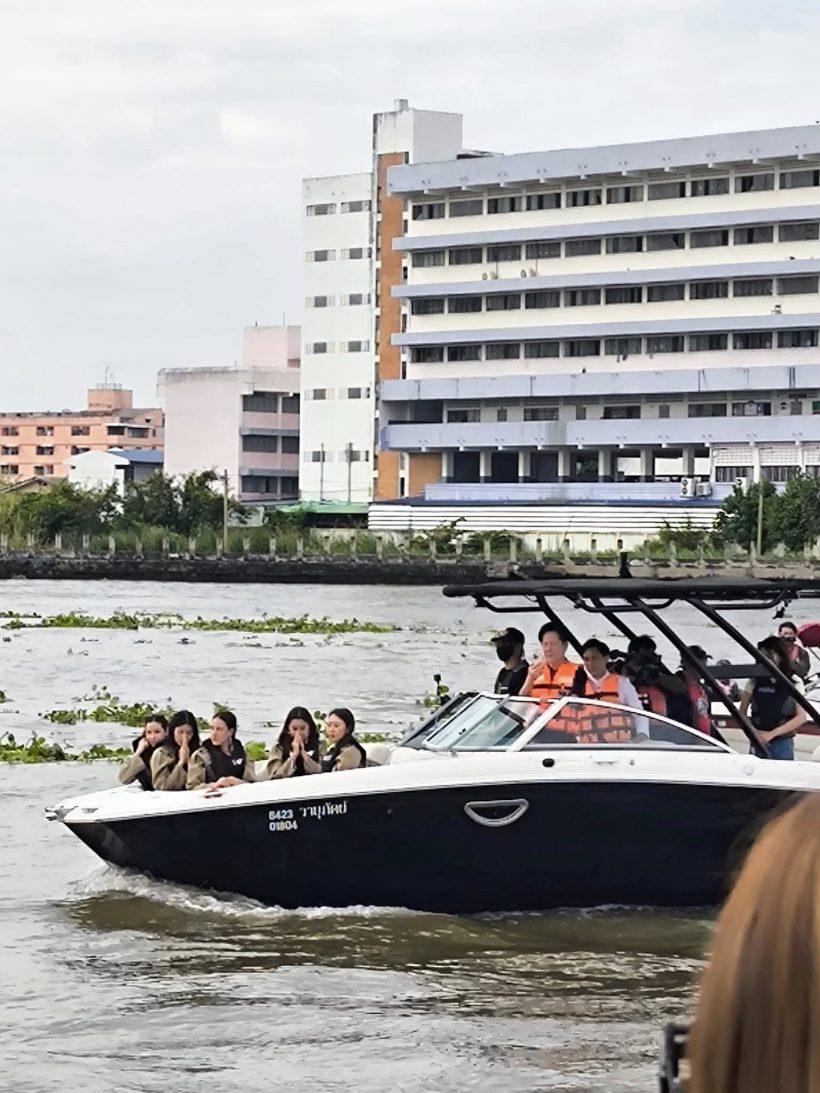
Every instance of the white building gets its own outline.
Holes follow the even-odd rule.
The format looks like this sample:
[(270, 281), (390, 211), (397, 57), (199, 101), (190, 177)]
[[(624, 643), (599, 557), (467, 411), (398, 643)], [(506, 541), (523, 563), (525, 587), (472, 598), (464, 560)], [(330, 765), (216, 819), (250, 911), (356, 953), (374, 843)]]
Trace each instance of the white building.
[(462, 150), (462, 120), (460, 115), (411, 109), (405, 100), (397, 100), (395, 111), (374, 115), (370, 170), (364, 173), (305, 179), (303, 216), (305, 309), (303, 322), (300, 490), (303, 500), (366, 503), (375, 495), (395, 496), (398, 491), (398, 461), (389, 454), (382, 466), (375, 463), (376, 391), (381, 379), (399, 376), (399, 355), (390, 342), (390, 334), (398, 330), (399, 308), (390, 291), (401, 278), (401, 258), (393, 249), (393, 239), (403, 234), (404, 198), (389, 199), (386, 187), (386, 171), (395, 164), (453, 157)]
[(401, 352), (401, 376), (380, 383), (380, 460), (389, 452), (401, 462), (402, 514), (386, 505), (370, 511), (372, 527), (431, 526), (484, 505), (486, 525), (568, 526), (580, 501), (684, 506), (707, 514), (739, 479), (783, 481), (799, 470), (820, 475), (820, 125), (643, 143), (395, 166), (389, 171), (388, 193), (406, 202), (406, 234), (394, 244), (403, 258), (402, 280), (391, 291), (403, 310), (391, 343)]
[(299, 371), (300, 327), (248, 327), (244, 332), (241, 367), (162, 369), (158, 377), (158, 393), (164, 405), (166, 426), (165, 471), (174, 477), (209, 469), (228, 476), (229, 489), (242, 502), (294, 500), (298, 493), (299, 407)]
[(110, 449), (105, 451), (92, 449), (71, 456), (65, 460), (68, 481), (73, 485), (85, 490), (106, 489), (112, 485), (116, 486), (121, 496), (124, 492), (125, 484), (144, 481), (154, 473), (163, 470), (163, 451), (154, 449)]

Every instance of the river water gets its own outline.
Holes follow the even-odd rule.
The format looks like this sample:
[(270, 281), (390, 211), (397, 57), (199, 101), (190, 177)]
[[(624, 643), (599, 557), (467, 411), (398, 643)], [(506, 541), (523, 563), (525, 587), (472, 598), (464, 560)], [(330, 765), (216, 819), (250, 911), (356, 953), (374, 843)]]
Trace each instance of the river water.
[[(102, 864), (64, 829), (43, 820), (43, 805), (114, 782), (115, 767), (98, 763), (0, 767), (0, 996), (5, 1002), (0, 1030), (0, 1089), (22, 1093), (75, 1089), (89, 1093), (221, 1090), (494, 1092), (652, 1090), (661, 1024), (687, 1012), (709, 934), (709, 915), (606, 910), (585, 913), (463, 918), (375, 908), (279, 910), (126, 875)], [(0, 686), (11, 698), (0, 714), (0, 729), (24, 738), (33, 728), (72, 744), (125, 741), (133, 734), (119, 726), (47, 726), (37, 716), (48, 709), (70, 707), (101, 684), (126, 701), (170, 702), (206, 714), (215, 700), (236, 709), (244, 739), (270, 739), (289, 706), (351, 705), (366, 729), (398, 731), (420, 715), (417, 697), (431, 688), (434, 670), (454, 689), (491, 685), (497, 667), (486, 643), (497, 619), (463, 601), (445, 600), (437, 589), (0, 581), (0, 608), (24, 611), (174, 611), (193, 617), (323, 614), (395, 623), (400, 632), (323, 638), (207, 632), (160, 632), (23, 630), (0, 644)], [(681, 634), (719, 656), (729, 652), (718, 632), (677, 608), (668, 614)], [(772, 628), (771, 612), (741, 616), (746, 633), (762, 636)], [(538, 617), (504, 617), (534, 636)], [(571, 618), (583, 638), (595, 632), (593, 618)], [(809, 601), (791, 613), (800, 621), (814, 617)], [(596, 633), (615, 642), (606, 625)]]

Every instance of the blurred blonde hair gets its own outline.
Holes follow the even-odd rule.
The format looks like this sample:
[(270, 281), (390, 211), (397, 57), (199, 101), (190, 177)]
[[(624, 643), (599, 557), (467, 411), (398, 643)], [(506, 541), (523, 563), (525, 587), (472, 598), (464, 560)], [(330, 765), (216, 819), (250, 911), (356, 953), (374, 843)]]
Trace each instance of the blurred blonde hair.
[(700, 996), (687, 1050), (691, 1075), (687, 1093), (820, 1093), (820, 797), (810, 793), (768, 825), (751, 850), (718, 921), (710, 962), (702, 978)]

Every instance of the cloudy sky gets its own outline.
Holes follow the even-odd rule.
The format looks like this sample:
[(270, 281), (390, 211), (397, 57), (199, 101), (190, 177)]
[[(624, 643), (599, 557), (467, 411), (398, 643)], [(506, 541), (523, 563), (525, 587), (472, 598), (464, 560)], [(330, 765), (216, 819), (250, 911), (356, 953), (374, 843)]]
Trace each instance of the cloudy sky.
[(4, 0), (0, 63), (0, 409), (64, 408), (81, 405), (85, 387), (101, 380), (106, 366), (144, 402), (153, 401), (156, 371), (161, 367), (226, 364), (236, 360), (244, 324), (299, 320), (300, 190), (302, 176), (366, 169), (371, 114), (403, 96), (419, 107), (463, 112), (467, 146), (515, 151), (813, 122), (820, 118), (817, 76), (820, 5), (802, 0), (541, 0), (415, 0), (407, 5), (361, 0), (143, 0), (128, 5), (102, 0)]

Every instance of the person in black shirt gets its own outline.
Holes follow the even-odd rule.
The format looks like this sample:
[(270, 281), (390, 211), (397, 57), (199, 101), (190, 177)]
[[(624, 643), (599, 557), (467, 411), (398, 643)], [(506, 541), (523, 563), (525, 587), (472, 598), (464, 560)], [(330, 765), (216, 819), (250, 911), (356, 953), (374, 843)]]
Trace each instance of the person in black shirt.
[(518, 628), (509, 627), (491, 639), (497, 654), (503, 665), (497, 676), (494, 687), (494, 693), (499, 694), (518, 695), (527, 677), (529, 666), (524, 657), (525, 636)]

